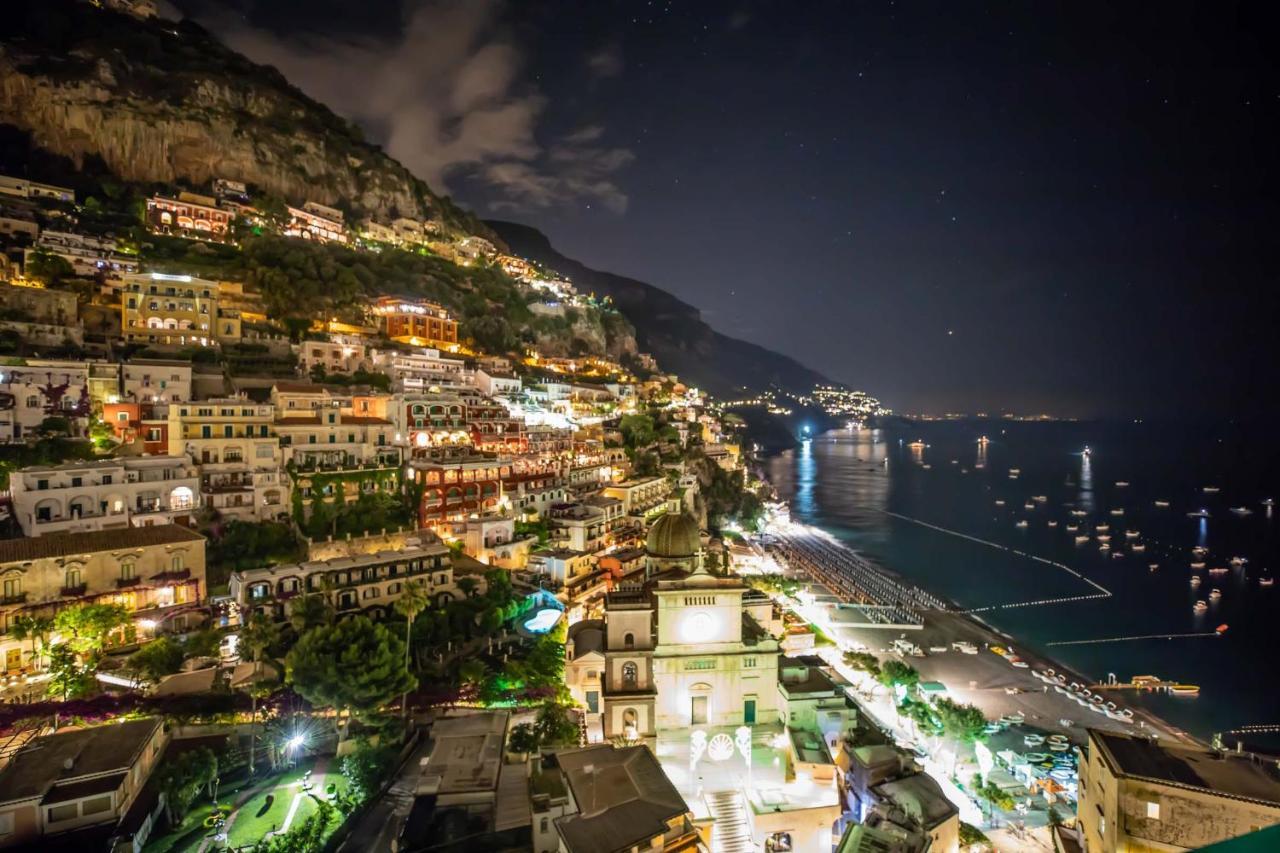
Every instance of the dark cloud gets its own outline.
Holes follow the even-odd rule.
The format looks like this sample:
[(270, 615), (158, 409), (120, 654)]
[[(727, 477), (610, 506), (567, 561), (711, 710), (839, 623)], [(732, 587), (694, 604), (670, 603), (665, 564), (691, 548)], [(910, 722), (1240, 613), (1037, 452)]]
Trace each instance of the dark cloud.
[(624, 63), (621, 46), (615, 43), (606, 46), (588, 56), (586, 62), (588, 69), (592, 75), (598, 78), (605, 78), (617, 76), (623, 71)]
[[(235, 48), (256, 61), (275, 66), (303, 91), (366, 128), (395, 157), (439, 191), (448, 192), (452, 182), (468, 178), (489, 187), (497, 209), (523, 209), (598, 202), (616, 213), (626, 210), (627, 196), (615, 181), (615, 172), (633, 159), (631, 151), (602, 144), (603, 128), (595, 127), (541, 144), (536, 133), (547, 99), (535, 88), (521, 82), (525, 56), (499, 22), (501, 5), (493, 0), (438, 0), (412, 3), (404, 10), (402, 28), (392, 37), (318, 35), (281, 35), (247, 25), (242, 17), (212, 12), (200, 19)], [(620, 54), (613, 59), (604, 56), (589, 63), (599, 77), (620, 70)]]

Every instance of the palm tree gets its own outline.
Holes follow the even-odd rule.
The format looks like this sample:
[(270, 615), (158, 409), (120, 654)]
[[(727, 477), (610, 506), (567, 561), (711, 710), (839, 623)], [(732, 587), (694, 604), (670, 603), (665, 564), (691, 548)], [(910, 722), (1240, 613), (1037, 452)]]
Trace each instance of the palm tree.
[(250, 689), (252, 701), (251, 712), (251, 742), (248, 763), (250, 775), (254, 774), (256, 737), (256, 707), (261, 690), (255, 689), (261, 670), (261, 663), (268, 649), (278, 641), (280, 633), (280, 626), (259, 613), (254, 615), (240, 629), (238, 642), (248, 650), (254, 663), (254, 671)]
[[(418, 614), (427, 608), (430, 602), (429, 594), (424, 586), (420, 582), (414, 581), (407, 581), (404, 586), (401, 596), (393, 605), (397, 613), (405, 617), (406, 621), (405, 652), (405, 667), (409, 670), (412, 627)], [(407, 720), (407, 691), (402, 697), (402, 713)]]
[(10, 632), (18, 642), (29, 639), (32, 643), (31, 652), (31, 664), (34, 670), (40, 668), (40, 652), (47, 642), (47, 638), (53, 627), (53, 621), (50, 617), (28, 614), (21, 614), (15, 618), (11, 626)]

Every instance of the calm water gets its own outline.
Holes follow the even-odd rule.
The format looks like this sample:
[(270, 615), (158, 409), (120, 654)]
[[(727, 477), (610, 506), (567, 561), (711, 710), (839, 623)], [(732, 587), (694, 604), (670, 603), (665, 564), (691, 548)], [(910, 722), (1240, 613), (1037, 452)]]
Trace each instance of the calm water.
[[(981, 618), (1025, 643), (1095, 678), (1149, 674), (1202, 686), (1199, 698), (1148, 696), (1139, 700), (1164, 718), (1200, 736), (1251, 724), (1280, 724), (1280, 584), (1264, 589), (1256, 581), (1265, 571), (1280, 574), (1277, 519), (1260, 501), (1280, 494), (1280, 467), (1273, 441), (1231, 427), (1199, 428), (1162, 425), (947, 423), (884, 431), (835, 431), (769, 461), (769, 476), (797, 519), (823, 527), (881, 563), (968, 608), (1094, 593), (1094, 589), (1062, 569), (888, 515), (894, 513), (1068, 565), (1112, 591), (1110, 598), (1042, 606), (989, 610)], [(1223, 622), (1231, 626), (1222, 638), (1184, 638), (1048, 647), (1050, 642), (1151, 634), (1211, 632)], [(1080, 522), (1080, 534), (1109, 522), (1112, 548), (1127, 553), (1118, 559), (1100, 551), (1097, 540), (1078, 546), (1065, 526)], [(1207, 567), (1227, 566), (1231, 556), (1247, 557), (1247, 566), (1216, 576), (1190, 570), (1192, 546), (1208, 546)], [(1223, 593), (1204, 615), (1193, 614), (1192, 605), (1216, 587)], [(1188, 518), (1187, 511), (1209, 509), (1209, 520)], [(1130, 541), (1145, 543), (1145, 553), (1129, 553)], [(1254, 738), (1253, 745), (1275, 746), (1277, 738)], [(1242, 518), (1229, 510), (1242, 505), (1254, 511)], [(1193, 572), (1204, 579), (1198, 590), (1189, 585)], [(1072, 509), (1088, 510), (1089, 518), (1073, 518)], [(908, 446), (918, 438), (928, 445), (919, 451)], [(1139, 531), (1140, 539), (1126, 540), (1125, 530)], [(1169, 500), (1169, 509), (1156, 508), (1155, 500)], [(991, 439), (984, 449), (977, 441), (983, 433)], [(1048, 498), (1026, 510), (1033, 496)], [(1203, 493), (1204, 486), (1220, 487), (1218, 494)]]

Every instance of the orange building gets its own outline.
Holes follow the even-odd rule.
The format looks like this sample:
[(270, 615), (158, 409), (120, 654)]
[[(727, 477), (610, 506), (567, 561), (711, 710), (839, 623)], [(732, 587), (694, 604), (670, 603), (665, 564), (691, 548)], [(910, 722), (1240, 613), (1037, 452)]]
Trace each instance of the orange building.
[(150, 231), (184, 237), (193, 237), (219, 241), (226, 240), (233, 214), (216, 206), (216, 199), (184, 192), (177, 199), (155, 196), (147, 200), (147, 220)]
[(418, 346), (430, 346), (446, 349), (456, 346), (458, 342), (458, 323), (442, 306), (434, 303), (389, 297), (380, 297), (375, 304), (374, 313), (378, 316), (381, 329), (390, 339)]

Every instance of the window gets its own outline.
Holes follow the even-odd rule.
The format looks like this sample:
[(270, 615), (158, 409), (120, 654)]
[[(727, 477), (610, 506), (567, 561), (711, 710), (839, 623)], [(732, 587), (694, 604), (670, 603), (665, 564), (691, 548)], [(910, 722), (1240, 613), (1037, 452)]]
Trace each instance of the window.
[(1106, 819), (1104, 815), (1099, 815), (1098, 822), (1098, 831), (1100, 835), (1105, 836), (1106, 832)]
[(73, 589), (81, 586), (81, 573), (79, 569), (73, 568), (66, 571), (64, 578), (64, 586), (68, 589)]
[(171, 563), (173, 572), (179, 572), (183, 570), (183, 557), (179, 554), (173, 555)]
[(8, 813), (0, 814), (0, 839), (13, 833), (13, 813)]
[(546, 817), (542, 817), (540, 821), (540, 833), (544, 834), (548, 832), (549, 823), (549, 819)]
[(624, 663), (621, 669), (622, 680), (625, 687), (635, 687), (637, 683), (638, 673), (638, 666), (633, 662), (629, 661)]
[(86, 800), (81, 804), (81, 815), (86, 816), (108, 812), (112, 809), (112, 796), (108, 794), (106, 795), (97, 797)]
[(74, 819), (78, 816), (78, 803), (72, 802), (51, 807), (48, 809), (47, 822), (52, 823)]
[(36, 396), (30, 396), (26, 398), (26, 408), (40, 408), (40, 403), (39, 398)]
[(136, 568), (133, 562), (121, 562), (120, 569), (120, 580), (132, 580), (135, 576)]
[(626, 633), (624, 636), (624, 646), (629, 649), (634, 647), (634, 633)]
[(1158, 802), (1146, 802), (1146, 817), (1151, 820), (1160, 820), (1160, 807)]

